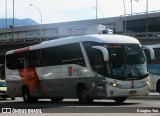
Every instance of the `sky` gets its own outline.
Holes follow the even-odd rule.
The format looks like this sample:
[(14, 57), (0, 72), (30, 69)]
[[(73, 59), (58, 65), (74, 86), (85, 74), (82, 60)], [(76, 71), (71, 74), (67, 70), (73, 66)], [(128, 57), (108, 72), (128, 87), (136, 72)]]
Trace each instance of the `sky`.
[[(53, 23), (82, 20), (91, 19), (95, 19), (96, 17), (96, 0), (18, 0), (14, 0), (14, 17), (19, 19), (30, 18), (34, 20), (38, 23), (41, 23), (41, 18), (42, 20), (42, 24)], [(117, 16), (124, 15), (124, 7), (123, 0), (97, 0), (98, 1), (97, 14), (97, 18), (104, 18)], [(12, 18), (13, 16), (13, 0), (6, 0), (0, 0), (0, 18)], [(146, 2), (147, 0), (139, 0), (139, 2), (135, 2), (138, 0), (133, 0), (132, 5), (132, 13), (146, 12)], [(148, 7), (148, 11), (153, 11), (160, 10), (160, 0), (148, 0)], [(127, 14), (131, 14), (131, 0), (124, 0), (124, 1), (126, 8), (126, 12)], [(29, 5), (32, 4), (33, 6)], [(6, 1), (7, 1), (7, 5), (6, 2)]]

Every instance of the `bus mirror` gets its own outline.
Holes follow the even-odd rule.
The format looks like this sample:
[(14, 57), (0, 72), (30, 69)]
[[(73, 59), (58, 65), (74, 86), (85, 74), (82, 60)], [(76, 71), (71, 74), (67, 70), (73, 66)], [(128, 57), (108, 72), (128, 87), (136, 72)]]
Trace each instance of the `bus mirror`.
[(143, 46), (143, 48), (149, 50), (150, 56), (152, 61), (153, 60), (155, 59), (155, 54), (153, 48), (152, 48), (149, 46)]
[(99, 46), (92, 46), (92, 48), (100, 50), (103, 54), (104, 61), (108, 61), (109, 59), (108, 51), (105, 47)]

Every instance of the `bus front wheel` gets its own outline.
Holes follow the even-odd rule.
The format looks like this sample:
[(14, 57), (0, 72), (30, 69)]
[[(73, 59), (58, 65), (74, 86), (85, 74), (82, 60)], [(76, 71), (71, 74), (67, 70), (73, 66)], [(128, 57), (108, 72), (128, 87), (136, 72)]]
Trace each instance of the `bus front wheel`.
[(156, 91), (160, 93), (160, 80), (157, 82)]
[(11, 97), (11, 100), (15, 100), (15, 97)]
[(89, 94), (87, 88), (84, 86), (80, 86), (78, 90), (79, 96), (78, 94), (79, 100), (79, 102), (82, 103), (92, 103), (93, 101), (93, 99), (89, 97)]
[(122, 103), (128, 98), (126, 97), (117, 97), (119, 98), (114, 98), (114, 102), (115, 101), (118, 103)]

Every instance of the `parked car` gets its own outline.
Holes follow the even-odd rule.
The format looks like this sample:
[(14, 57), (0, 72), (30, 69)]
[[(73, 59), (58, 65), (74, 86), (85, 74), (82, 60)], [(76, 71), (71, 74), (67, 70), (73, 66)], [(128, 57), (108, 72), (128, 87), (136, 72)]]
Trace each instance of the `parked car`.
[[(6, 82), (5, 80), (0, 80), (0, 98), (1, 98), (5, 99), (10, 97), (7, 93), (7, 89)], [(15, 97), (11, 97), (11, 101), (12, 100), (15, 100)]]

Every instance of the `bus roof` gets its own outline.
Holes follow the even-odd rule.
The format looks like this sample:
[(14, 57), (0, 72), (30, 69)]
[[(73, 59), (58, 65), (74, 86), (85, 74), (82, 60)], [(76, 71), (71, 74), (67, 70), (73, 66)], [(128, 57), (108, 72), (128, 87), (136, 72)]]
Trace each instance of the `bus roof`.
[(112, 35), (102, 34), (97, 34), (93, 35), (89, 35), (75, 36), (63, 38), (47, 41), (41, 43), (36, 45), (30, 46), (28, 47), (15, 50), (8, 51), (6, 54), (11, 54), (15, 52), (22, 52), (31, 50), (44, 48), (49, 47), (63, 45), (74, 43), (80, 42), (91, 41), (100, 43), (104, 43), (119, 44), (139, 44), (139, 41), (136, 39), (132, 37), (121, 35), (114, 35), (110, 34)]

